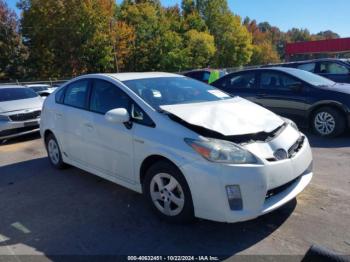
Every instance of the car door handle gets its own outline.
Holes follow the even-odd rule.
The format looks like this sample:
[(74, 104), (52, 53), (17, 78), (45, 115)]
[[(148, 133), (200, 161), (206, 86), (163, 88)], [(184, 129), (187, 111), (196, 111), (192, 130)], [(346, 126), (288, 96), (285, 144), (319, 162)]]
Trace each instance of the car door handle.
[(58, 119), (60, 119), (64, 116), (60, 113), (56, 113), (56, 118)]

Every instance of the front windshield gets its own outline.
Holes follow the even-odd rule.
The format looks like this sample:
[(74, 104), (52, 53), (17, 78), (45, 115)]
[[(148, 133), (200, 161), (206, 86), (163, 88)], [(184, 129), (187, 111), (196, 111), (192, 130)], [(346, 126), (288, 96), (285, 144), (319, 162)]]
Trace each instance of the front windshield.
[(314, 86), (332, 86), (336, 83), (328, 79), (315, 74), (311, 73), (307, 71), (294, 69), (293, 71), (292, 68), (289, 72), (289, 73), (302, 80)]
[(137, 94), (155, 109), (159, 110), (161, 105), (168, 105), (192, 103), (215, 101), (231, 98), (229, 95), (209, 85), (193, 79), (185, 77), (161, 77), (157, 78), (152, 78), (132, 80), (122, 82)]
[(23, 88), (0, 88), (0, 102), (4, 102), (8, 101), (19, 100), (24, 99), (33, 98), (38, 96), (34, 91), (29, 88), (25, 88), (21, 87)]

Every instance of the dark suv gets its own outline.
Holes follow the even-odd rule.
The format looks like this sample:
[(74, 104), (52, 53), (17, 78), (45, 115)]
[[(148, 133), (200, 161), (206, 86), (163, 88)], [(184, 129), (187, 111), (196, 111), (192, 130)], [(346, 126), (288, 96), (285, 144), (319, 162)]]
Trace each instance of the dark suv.
[[(312, 60), (296, 62), (287, 63), (275, 65), (272, 66), (277, 66), (290, 67), (308, 71), (314, 73), (332, 80), (339, 83), (350, 83), (350, 60), (346, 59), (315, 59), (317, 60)], [(268, 65), (263, 67), (273, 67)]]
[(275, 68), (263, 68), (241, 71), (229, 74), (211, 84), (212, 85), (230, 94), (240, 96), (250, 100), (280, 115), (294, 120), (305, 127), (311, 126), (318, 135), (330, 137), (338, 136), (344, 132), (350, 124), (350, 85), (337, 83), (323, 77), (305, 71), (292, 68), (277, 67)]

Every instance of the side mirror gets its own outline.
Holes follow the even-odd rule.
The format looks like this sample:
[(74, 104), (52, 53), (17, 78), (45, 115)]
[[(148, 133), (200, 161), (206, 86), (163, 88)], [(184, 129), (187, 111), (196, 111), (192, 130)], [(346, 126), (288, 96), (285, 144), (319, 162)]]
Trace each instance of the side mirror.
[(118, 109), (113, 109), (109, 111), (105, 114), (105, 119), (110, 122), (113, 123), (126, 123), (130, 121), (130, 117), (128, 111), (124, 108), (116, 108)]

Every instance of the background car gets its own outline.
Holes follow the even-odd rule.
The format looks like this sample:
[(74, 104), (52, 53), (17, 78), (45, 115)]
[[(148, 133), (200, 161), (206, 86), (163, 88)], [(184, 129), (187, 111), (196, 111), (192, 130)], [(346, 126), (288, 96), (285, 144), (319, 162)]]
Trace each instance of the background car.
[(338, 84), (330, 80), (303, 70), (279, 67), (281, 68), (268, 68), (247, 70), (233, 73), (226, 76), (211, 84), (212, 85), (232, 95), (241, 96), (261, 105), (278, 114), (292, 119), (296, 121), (300, 124), (307, 127), (311, 126), (318, 135), (325, 136), (337, 136), (343, 133), (349, 125), (350, 121), (350, 84)]
[(183, 76), (165, 73), (122, 73), (120, 74), (98, 74), (82, 76), (67, 83), (46, 99), (42, 115), (41, 134), (46, 146), (50, 162), (55, 168), (62, 168), (66, 163), (80, 168), (143, 194), (152, 209), (161, 217), (167, 220), (181, 222), (191, 220), (193, 216), (217, 221), (234, 222), (248, 220), (270, 212), (292, 200), (308, 185), (312, 178), (312, 155), (308, 140), (292, 123), (261, 107), (242, 98), (232, 98), (225, 93), (211, 86)]
[(30, 133), (39, 131), (40, 117), (43, 103), (43, 99), (36, 93), (31, 89), (25, 87), (19, 86), (0, 86), (0, 140), (3, 140), (22, 135)]
[(182, 74), (184, 75), (191, 78), (198, 80), (205, 83), (209, 83), (209, 84), (217, 80), (227, 74), (228, 73), (224, 70), (212, 69), (199, 69), (197, 70), (189, 71)]
[[(350, 83), (350, 61), (347, 59), (317, 59), (313, 60), (287, 63), (275, 65), (272, 66), (273, 67), (277, 66), (288, 67), (304, 70), (314, 73), (332, 80), (339, 83)], [(271, 66), (264, 66), (267, 67), (271, 67)]]
[(55, 89), (56, 88), (52, 88), (50, 85), (44, 84), (29, 84), (31, 85), (26, 85), (26, 87), (30, 88), (34, 91), (39, 95), (43, 97), (46, 97), (50, 95)]

